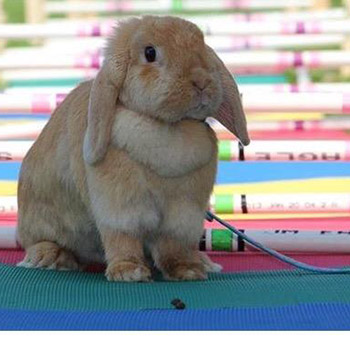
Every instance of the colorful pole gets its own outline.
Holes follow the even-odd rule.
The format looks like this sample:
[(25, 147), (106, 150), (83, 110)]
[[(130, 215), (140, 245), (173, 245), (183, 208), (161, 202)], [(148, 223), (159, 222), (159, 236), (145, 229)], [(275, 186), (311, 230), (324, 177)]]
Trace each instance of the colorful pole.
[[(350, 130), (350, 118), (344, 117), (339, 118), (333, 117), (331, 118), (335, 120), (321, 120), (305, 121), (301, 120), (295, 121), (268, 121), (262, 122), (252, 121), (248, 121), (248, 129), (252, 132), (286, 132), (290, 131), (303, 132), (316, 132), (325, 131), (323, 132)], [(36, 121), (22, 123), (6, 124), (0, 127), (0, 140), (4, 141), (7, 140), (35, 140), (38, 136), (47, 122), (46, 120), (42, 120)], [(217, 122), (209, 122), (219, 137), (220, 138), (223, 133), (228, 135), (227, 129)]]
[(14, 249), (18, 248), (18, 244), (16, 238), (16, 227), (15, 223), (10, 225), (0, 225), (0, 249)]
[[(280, 251), (320, 253), (350, 253), (350, 231), (330, 231), (324, 230), (314, 231), (292, 230), (282, 230), (241, 230), (248, 236), (268, 247)], [(209, 251), (234, 252), (241, 252), (254, 249), (227, 230), (219, 229), (205, 229), (199, 245), (200, 250)], [(14, 249), (19, 247), (16, 238), (16, 228), (15, 224), (0, 225), (0, 249)]]
[[(248, 118), (248, 127), (249, 131), (278, 131), (282, 132), (289, 131), (308, 131), (312, 132), (321, 131), (331, 131), (350, 130), (350, 118), (345, 116), (338, 117), (334, 116), (321, 120), (296, 120), (274, 121), (250, 121)], [(207, 121), (212, 128), (219, 134), (223, 132), (228, 132), (228, 130), (221, 124), (212, 118), (208, 118)]]
[[(305, 21), (295, 20), (263, 21), (236, 21), (223, 17), (225, 18), (207, 19), (192, 19), (206, 35), (228, 35), (241, 36), (262, 35), (321, 34), (348, 34), (350, 31), (350, 24), (346, 19), (330, 20), (313, 20)], [(4, 24), (0, 25), (0, 39), (23, 39), (46, 38), (96, 37), (104, 37), (110, 35), (113, 30), (113, 26), (118, 22), (109, 20), (107, 21), (92, 21), (83, 23), (79, 22), (70, 22), (64, 21), (64, 26), (59, 22), (54, 22), (43, 24)], [(67, 6), (67, 3), (62, 3), (63, 6)], [(216, 2), (207, 1), (208, 4)]]
[[(346, 35), (342, 34), (305, 34), (301, 36), (297, 34), (295, 35), (263, 35), (241, 36), (232, 34), (226, 35), (214, 35), (205, 35), (205, 42), (217, 52), (226, 51), (261, 50), (280, 49), (285, 49), (289, 48), (293, 50), (303, 48), (313, 47), (313, 48), (333, 46), (339, 46), (345, 41)], [(97, 49), (101, 50), (105, 45), (106, 41), (106, 37), (79, 37), (74, 37), (79, 41), (79, 45), (76, 44), (76, 40), (72, 40), (72, 37), (61, 39), (53, 39), (56, 37), (48, 37), (52, 39), (45, 43), (45, 46), (38, 48), (6, 49), (6, 55), (12, 53), (16, 55), (23, 54), (30, 54), (36, 52), (36, 54), (49, 55), (55, 52), (60, 54), (64, 53), (69, 54), (74, 53), (78, 54), (87, 53), (94, 53)], [(42, 30), (38, 28), (38, 37)], [(29, 36), (29, 31), (25, 34)]]
[(93, 2), (75, 1), (66, 2), (52, 1), (47, 1), (46, 10), (47, 14), (88, 13), (94, 12), (103, 13), (141, 13), (182, 12), (195, 11), (193, 12), (220, 10), (221, 11), (227, 11), (241, 9), (247, 10), (266, 9), (284, 9), (292, 7), (312, 7), (312, 0), (291, 0), (283, 2), (279, 0), (243, 0), (236, 1), (218, 0), (214, 1), (200, 0), (140, 0), (136, 1), (122, 0), (120, 1), (97, 1)]
[(286, 93), (291, 92), (291, 93), (302, 92), (346, 92), (350, 92), (350, 83), (300, 83), (298, 84), (245, 84), (239, 85), (239, 89), (241, 93), (254, 93), (259, 91), (267, 93), (268, 92), (282, 92)]
[(0, 196), (0, 220), (1, 218), (1, 217), (16, 216), (17, 214), (17, 197), (15, 196)]
[[(25, 139), (35, 140), (38, 136), (47, 122), (46, 120), (41, 120), (25, 123), (19, 123), (9, 124), (1, 126), (0, 131), (0, 141), (8, 140)], [(0, 159), (6, 155), (6, 151), (2, 151), (3, 155), (1, 156), (2, 153), (0, 151)], [(7, 157), (10, 157), (9, 153)], [(1, 141), (0, 144), (1, 146)]]
[(33, 85), (33, 82), (43, 80), (49, 81), (57, 79), (64, 80), (75, 80), (77, 82), (94, 78), (97, 72), (97, 70), (93, 68), (89, 69), (55, 69), (49, 68), (51, 69), (27, 69), (5, 70), (0, 73), (0, 79), (11, 84), (21, 82), (25, 83), (27, 82)]
[[(333, 114), (345, 114), (350, 113), (350, 94), (334, 93), (254, 93), (244, 94), (242, 99), (244, 108), (247, 113), (254, 112), (316, 112)], [(0, 94), (0, 113), (16, 113), (20, 112), (27, 113), (51, 113), (63, 100), (67, 94), (24, 94), (20, 95), (8, 94)]]
[[(280, 229), (278, 230), (241, 230), (249, 237), (270, 248), (278, 251), (301, 252), (319, 253), (323, 252), (330, 253), (350, 253), (350, 230), (344, 231), (331, 231), (323, 230), (315, 231), (293, 230), (286, 230)], [(211, 251), (241, 252), (248, 250), (255, 250), (247, 244), (229, 231), (222, 229), (205, 229), (200, 245), (200, 250)]]
[(350, 160), (350, 141), (344, 140), (339, 141), (335, 140), (322, 140), (322, 142), (315, 140), (294, 140), (252, 141), (250, 145), (242, 147), (238, 141), (225, 140), (219, 141), (219, 159), (225, 161), (309, 161), (318, 161), (333, 162), (346, 161)]
[[(256, 51), (245, 51), (241, 52), (223, 52), (217, 53), (228, 68), (233, 72), (238, 70), (249, 69), (259, 70), (264, 69), (270, 69), (283, 70), (288, 68), (305, 67), (311, 68), (326, 67), (339, 67), (345, 65), (350, 65), (350, 53), (342, 51), (308, 51), (300, 52)], [(0, 69), (52, 69), (99, 69), (103, 62), (103, 57), (98, 51), (81, 55), (58, 55), (54, 53), (39, 56), (35, 55), (28, 56), (24, 62), (22, 56), (16, 55), (4, 55), (0, 57)]]
[[(338, 162), (350, 160), (350, 141), (344, 140), (322, 140), (322, 142), (313, 140), (292, 140), (252, 141), (250, 146), (242, 147), (239, 142), (230, 140), (219, 140), (219, 160), (224, 161), (258, 161), (302, 161), (313, 162), (317, 161), (326, 162)], [(34, 141), (0, 141), (0, 150), (1, 160), (6, 161), (18, 161), (22, 160), (29, 149), (32, 145)]]
[(290, 194), (212, 194), (210, 201), (210, 209), (217, 214), (247, 214), (270, 213), (319, 213), (323, 212), (334, 213), (350, 213), (350, 193), (314, 193), (310, 194), (304, 193)]
[(33, 141), (0, 141), (0, 161), (21, 161), (29, 150), (33, 143)]
[[(280, 193), (278, 194), (213, 194), (210, 199), (210, 210), (217, 214), (260, 214), (264, 213), (268, 214), (275, 213), (350, 213), (350, 193)], [(0, 217), (17, 216), (17, 200), (16, 196), (0, 196)]]

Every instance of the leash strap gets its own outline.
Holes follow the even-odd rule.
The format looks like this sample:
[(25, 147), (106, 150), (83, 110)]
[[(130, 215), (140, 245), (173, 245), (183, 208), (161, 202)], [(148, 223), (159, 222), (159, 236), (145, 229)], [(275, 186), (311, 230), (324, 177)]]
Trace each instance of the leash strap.
[(262, 251), (283, 262), (303, 270), (315, 273), (330, 274), (346, 274), (350, 273), (350, 268), (331, 268), (319, 267), (303, 263), (295, 260), (263, 245), (247, 236), (247, 235), (237, 229), (208, 210), (206, 213), (206, 219), (211, 222), (214, 220), (216, 221), (236, 235), (248, 243), (249, 245)]

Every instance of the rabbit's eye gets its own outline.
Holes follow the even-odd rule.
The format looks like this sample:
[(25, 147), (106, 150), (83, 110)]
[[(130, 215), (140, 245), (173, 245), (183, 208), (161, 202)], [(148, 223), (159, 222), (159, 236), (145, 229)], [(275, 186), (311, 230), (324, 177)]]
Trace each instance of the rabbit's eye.
[(154, 47), (152, 46), (147, 46), (145, 49), (145, 57), (148, 62), (154, 62), (156, 59), (156, 51)]

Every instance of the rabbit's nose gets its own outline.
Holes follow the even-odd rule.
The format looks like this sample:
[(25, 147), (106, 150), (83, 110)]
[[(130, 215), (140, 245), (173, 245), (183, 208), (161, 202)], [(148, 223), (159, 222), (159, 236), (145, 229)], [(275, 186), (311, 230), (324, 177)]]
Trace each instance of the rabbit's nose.
[(210, 83), (210, 78), (203, 69), (199, 68), (198, 68), (191, 70), (191, 75), (190, 77), (193, 88), (194, 87), (200, 92), (202, 92)]
[(194, 80), (193, 79), (192, 84), (196, 89), (200, 90), (200, 92), (204, 90), (208, 84), (207, 82), (199, 80)]

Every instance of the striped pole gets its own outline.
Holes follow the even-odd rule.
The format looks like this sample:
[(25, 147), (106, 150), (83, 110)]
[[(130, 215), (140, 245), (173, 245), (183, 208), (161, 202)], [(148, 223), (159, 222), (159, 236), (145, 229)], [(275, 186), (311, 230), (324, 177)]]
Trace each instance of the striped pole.
[(292, 52), (263, 51), (263, 52), (256, 51), (219, 53), (219, 56), (230, 70), (245, 69), (253, 69), (257, 70), (265, 68), (283, 70), (289, 68), (296, 68), (303, 67), (310, 68), (333, 67), (340, 67), (344, 65), (350, 64), (350, 53), (339, 51), (326, 50), (322, 51), (314, 51)]
[[(309, 68), (332, 67), (340, 67), (344, 65), (350, 65), (350, 53), (346, 52), (328, 50), (330, 51), (315, 51), (293, 52), (287, 51), (283, 52), (273, 51), (262, 51), (224, 52), (217, 53), (228, 68), (233, 72), (245, 69), (251, 69), (255, 70), (268, 69), (284, 70), (288, 68), (292, 68), (305, 67)], [(102, 66), (103, 59), (102, 55), (98, 52), (79, 55), (58, 55), (54, 53), (44, 56), (28, 55), (25, 61), (22, 56), (14, 55), (4, 55), (0, 57), (0, 69), (4, 70), (9, 69), (59, 69), (65, 68), (72, 69), (98, 69)]]
[[(240, 230), (248, 236), (272, 249), (280, 251), (317, 253), (350, 253), (350, 231), (342, 230), (314, 230), (314, 231), (286, 229), (272, 230)], [(250, 246), (227, 230), (221, 229), (208, 229), (204, 230), (203, 235), (199, 244), (199, 249), (203, 251), (240, 252), (252, 250)], [(0, 226), (0, 249), (14, 249), (19, 248), (16, 237), (16, 224), (4, 222)]]
[[(339, 131), (350, 130), (350, 118), (344, 117), (339, 118), (331, 117), (335, 120), (318, 120), (306, 121), (302, 120), (292, 121), (249, 121), (248, 117), (248, 130), (251, 132), (287, 132), (291, 131), (298, 132), (319, 132), (324, 131), (328, 133)], [(1, 126), (0, 131), (0, 140), (35, 140), (39, 135), (47, 122), (46, 120), (38, 120), (40, 121), (35, 121), (23, 123), (6, 124)], [(210, 121), (211, 126), (217, 134), (219, 138), (224, 134), (232, 135), (229, 131), (219, 123)]]
[(96, 1), (87, 3), (82, 1), (58, 2), (60, 1), (48, 1), (46, 5), (46, 11), (48, 15), (56, 14), (79, 13), (89, 13), (93, 12), (102, 13), (139, 13), (184, 12), (193, 11), (195, 12), (220, 10), (218, 11), (243, 10), (270, 9), (285, 9), (291, 7), (311, 7), (313, 3), (311, 0), (288, 0), (284, 1), (276, 0), (235, 0), (231, 1), (223, 0), (210, 1), (206, 0), (141, 0), (135, 1), (122, 0), (118, 1)]
[[(22, 139), (31, 140), (35, 140), (39, 135), (43, 128), (47, 122), (46, 120), (41, 120), (25, 123), (18, 123), (1, 125), (0, 130), (0, 140), (18, 140)], [(7, 152), (3, 150), (0, 154), (0, 161), (2, 153), (4, 158)], [(7, 154), (7, 158), (12, 156)]]
[[(257, 113), (264, 112), (314, 112), (334, 114), (345, 114), (350, 113), (350, 95), (339, 93), (254, 93), (249, 94), (244, 94), (242, 99), (244, 108), (247, 113), (253, 112)], [(0, 94), (0, 113), (40, 113), (47, 114), (52, 113), (55, 108), (61, 103), (67, 94), (23, 94), (19, 95), (11, 94)]]
[(32, 95), (28, 94), (17, 95), (5, 94), (0, 94), (0, 113), (22, 113), (45, 114), (52, 113), (55, 108), (62, 102), (66, 95), (56, 94), (48, 95), (50, 94), (36, 94)]
[[(284, 36), (288, 35), (315, 34), (319, 35), (322, 34), (328, 35), (333, 34), (348, 34), (350, 31), (350, 24), (348, 20), (344, 19), (335, 20), (303, 21), (286, 21), (260, 22), (262, 21), (237, 22), (223, 19), (209, 20), (205, 20), (197, 19), (196, 23), (205, 35), (257, 36), (266, 35), (280, 35)], [(58, 22), (50, 22), (46, 24), (0, 24), (0, 39), (24, 39), (47, 38), (70, 38), (74, 37), (78, 38), (85, 37), (104, 37), (110, 35), (113, 31), (113, 26), (119, 22), (112, 21), (90, 22), (85, 23), (73, 22), (65, 22), (64, 26)]]
[[(248, 120), (248, 130), (251, 132), (287, 132), (285, 131), (306, 132), (335, 131), (350, 130), (350, 118), (344, 117), (338, 118), (332, 117), (336, 120), (319, 120), (305, 121), (301, 120), (293, 121), (266, 121), (260, 122)], [(6, 124), (1, 126), (0, 131), (0, 140), (35, 140), (38, 136), (47, 122), (46, 120), (38, 120), (40, 121), (35, 121), (23, 123)], [(219, 137), (224, 133), (230, 133), (227, 129), (217, 122), (214, 123), (210, 121), (212, 127)]]
[(293, 93), (304, 92), (350, 92), (350, 83), (300, 83), (298, 84), (243, 84), (239, 85), (239, 89), (241, 93), (253, 93), (258, 91), (267, 92), (283, 92), (287, 93), (289, 92)]
[(47, 39), (56, 38), (71, 38), (94, 37), (101, 37), (109, 36), (113, 31), (113, 27), (116, 23), (116, 21), (90, 22), (85, 23), (63, 22), (66, 24), (54, 23), (18, 24), (0, 24), (0, 39), (18, 39), (49, 38)]
[[(248, 129), (251, 131), (308, 131), (312, 132), (319, 131), (331, 131), (350, 130), (350, 118), (344, 117), (337, 118), (333, 116), (331, 119), (307, 121), (301, 120), (294, 121), (260, 122), (248, 122)], [(213, 129), (217, 130), (216, 128)]]
[(199, 22), (197, 23), (205, 34), (228, 35), (244, 35), (242, 36), (251, 35), (274, 35), (281, 34), (279, 35), (302, 34), (345, 34), (350, 32), (350, 22), (345, 18), (344, 20), (331, 20), (309, 21), (282, 21), (284, 20), (273, 22), (243, 22), (231, 23), (219, 21), (208, 21), (207, 23), (203, 24)]
[(86, 69), (98, 69), (102, 66), (103, 56), (98, 52), (92, 53), (78, 55), (57, 55), (54, 53), (47, 55), (43, 54), (39, 55), (37, 54), (25, 55), (26, 59), (23, 61), (23, 55), (7, 55), (5, 54), (0, 56), (0, 70), (13, 69), (46, 69), (50, 68), (57, 69), (71, 68)]
[[(217, 214), (260, 214), (283, 213), (350, 213), (350, 193), (280, 193), (278, 194), (212, 194), (210, 201), (210, 210)], [(17, 216), (17, 196), (0, 196), (0, 217)]]
[[(224, 35), (205, 35), (205, 42), (217, 52), (226, 51), (231, 51), (285, 49), (289, 49), (293, 50), (312, 47), (319, 48), (342, 45), (346, 37), (344, 34), (306, 34), (304, 35), (265, 35), (260, 36), (256, 35), (250, 36)], [(16, 55), (23, 54), (38, 54), (49, 55), (53, 53), (61, 53), (70, 54), (74, 53), (82, 55), (84, 53), (93, 53), (102, 49), (105, 45), (106, 41), (106, 37), (90, 37), (78, 38), (79, 39), (79, 45), (71, 38), (66, 38), (52, 39), (46, 41), (45, 46), (38, 48), (7, 49), (6, 54), (10, 53)]]
[(0, 249), (15, 249), (19, 247), (16, 237), (16, 228), (17, 228), (15, 223), (7, 224), (1, 224), (0, 222)]
[(0, 79), (11, 84), (20, 82), (24, 83), (28, 82), (27, 85), (33, 85), (33, 82), (40, 81), (40, 80), (44, 81), (49, 82), (53, 80), (74, 80), (74, 84), (77, 84), (79, 81), (91, 79), (96, 76), (97, 70), (92, 68), (88, 69), (53, 69), (29, 69), (8, 70), (0, 71)]
[[(261, 12), (263, 11), (244, 13), (227, 12), (216, 14), (218, 13), (213, 12), (206, 14), (194, 14), (182, 13), (181, 17), (195, 23), (206, 23), (212, 21), (217, 22), (217, 21), (234, 23), (239, 22), (281, 22), (286, 21), (290, 22), (297, 21), (305, 21), (303, 22), (316, 21), (343, 20), (348, 17), (348, 12), (341, 7), (333, 8), (326, 10), (303, 10), (301, 9), (297, 11), (271, 11)], [(74, 23), (79, 24), (87, 22), (86, 18), (82, 19), (77, 19), (49, 18), (46, 23), (51, 24), (55, 24), (59, 23), (62, 27), (67, 24)], [(114, 15), (109, 16), (95, 17), (94, 19), (90, 19), (89, 22), (100, 23), (107, 21), (116, 21), (117, 17)]]
[[(287, 230), (282, 229), (276, 230), (256, 230), (251, 229), (247, 230), (241, 230), (249, 237), (272, 249), (279, 251), (302, 252), (319, 253), (323, 252), (330, 253), (350, 253), (350, 230), (346, 231), (338, 230), (340, 231), (317, 230), (319, 231), (295, 230), (291, 229)], [(238, 237), (227, 230), (221, 229), (206, 229), (200, 243), (200, 249), (207, 251), (216, 251), (237, 252), (253, 249)]]
[[(210, 210), (217, 214), (248, 214), (283, 213), (350, 213), (350, 193), (314, 193), (310, 194), (304, 193), (297, 194), (212, 194), (210, 201)], [(0, 197), (0, 216), (9, 216), (17, 214), (17, 200), (15, 196)]]
[[(278, 132), (293, 131), (308, 131), (312, 132), (323, 131), (333, 131), (350, 130), (350, 118), (344, 116), (338, 117), (335, 116), (328, 119), (318, 120), (296, 120), (274, 121), (258, 121), (254, 120), (250, 121), (248, 117), (248, 131), (274, 131)], [(207, 121), (212, 128), (219, 134), (228, 131), (225, 127), (213, 118), (208, 118)]]
[(215, 194), (211, 196), (210, 203), (210, 210), (218, 214), (248, 214), (271, 213), (350, 213), (350, 193), (314, 193), (310, 194), (304, 193), (298, 193), (296, 194)]
[[(243, 94), (260, 92), (269, 93), (298, 93), (329, 92), (337, 92), (350, 93), (350, 83), (302, 83), (300, 84), (238, 84), (239, 91)], [(71, 90), (75, 88), (75, 84), (68, 86), (41, 86), (35, 87), (35, 86), (7, 88), (1, 92), (8, 94), (35, 93), (55, 93), (68, 94)]]
[(17, 214), (18, 209), (17, 204), (17, 197), (15, 196), (0, 196), (0, 219), (5, 216), (7, 217), (10, 216), (16, 216)]
[(333, 114), (345, 114), (350, 113), (350, 97), (348, 94), (336, 93), (253, 93), (249, 94), (243, 94), (242, 100), (244, 109), (247, 113), (254, 112), (291, 112), (295, 113), (300, 112), (315, 112)]
[(255, 140), (249, 145), (243, 148), (238, 141), (224, 140), (219, 141), (219, 160), (226, 161), (309, 161), (337, 162), (350, 160), (350, 141), (346, 140), (321, 140), (289, 140), (265, 141)]
[[(219, 140), (219, 160), (224, 161), (282, 161), (335, 162), (350, 161), (350, 141), (346, 140), (294, 140), (252, 141), (250, 146), (242, 147), (238, 141), (224, 140)], [(33, 141), (0, 141), (0, 160), (5, 161), (18, 161), (22, 160), (32, 145)]]

